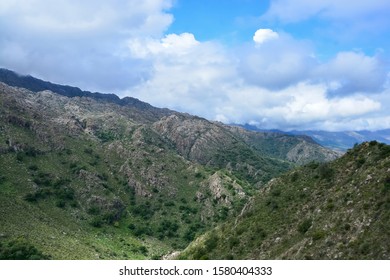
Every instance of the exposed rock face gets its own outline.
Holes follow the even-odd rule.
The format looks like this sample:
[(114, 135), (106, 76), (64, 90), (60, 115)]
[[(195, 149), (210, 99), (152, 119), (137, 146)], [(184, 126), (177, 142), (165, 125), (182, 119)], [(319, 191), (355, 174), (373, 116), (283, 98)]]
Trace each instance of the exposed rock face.
[(309, 163), (311, 159), (315, 159), (323, 161), (330, 161), (338, 158), (341, 154), (331, 150), (321, 147), (316, 146), (318, 145), (313, 145), (313, 143), (303, 142), (299, 143), (288, 152), (286, 158), (291, 161), (297, 163), (301, 165), (304, 164)]
[[(12, 84), (29, 88), (13, 87), (0, 82), (0, 164), (5, 167), (0, 170), (0, 182), (2, 193), (0, 197), (0, 223), (7, 229), (6, 234), (23, 236), (28, 230), (33, 229), (31, 236), (43, 236), (36, 241), (39, 247), (52, 249), (41, 242), (46, 239), (38, 229), (46, 228), (52, 237), (58, 230), (46, 222), (63, 216), (67, 226), (75, 224), (95, 234), (95, 227), (113, 226), (130, 228), (123, 239), (144, 239), (151, 244), (157, 240), (168, 247), (184, 247), (198, 234), (240, 212), (249, 198), (271, 179), (286, 171), (298, 162), (311, 159), (313, 153), (323, 154), (322, 148), (312, 142), (310, 151), (294, 157), (293, 147), (300, 143), (304, 149), (306, 142), (299, 138), (284, 138), (280, 135), (251, 133), (186, 114), (155, 108), (145, 103), (130, 98), (120, 99), (114, 96), (84, 92), (74, 88), (60, 86), (37, 80), (31, 77), (17, 82), (17, 76), (11, 75)], [(60, 252), (71, 258), (79, 258), (71, 248), (63, 244), (61, 250), (51, 249), (56, 259), (63, 257)], [(87, 257), (96, 255), (94, 247), (86, 243)], [(136, 251), (136, 258), (145, 257), (145, 249)], [(101, 250), (98, 256), (108, 258), (114, 256)], [(113, 240), (106, 248), (118, 246)], [(16, 213), (20, 219), (8, 219)], [(115, 233), (124, 234), (123, 230)]]
[(194, 160), (200, 163), (205, 164), (209, 163), (212, 159), (213, 154), (219, 149), (231, 145), (232, 138), (225, 129), (208, 121), (207, 120), (195, 117), (174, 114), (164, 118), (153, 124), (154, 129), (163, 136), (174, 143), (176, 148), (180, 154), (191, 160)]
[(305, 164), (314, 161), (330, 161), (339, 157), (343, 154), (323, 147), (314, 142), (309, 136), (294, 136), (281, 133), (271, 132), (255, 132), (246, 130), (240, 127), (232, 126), (226, 126), (231, 131), (238, 137), (244, 141), (250, 146), (266, 155), (295, 163), (299, 165)]

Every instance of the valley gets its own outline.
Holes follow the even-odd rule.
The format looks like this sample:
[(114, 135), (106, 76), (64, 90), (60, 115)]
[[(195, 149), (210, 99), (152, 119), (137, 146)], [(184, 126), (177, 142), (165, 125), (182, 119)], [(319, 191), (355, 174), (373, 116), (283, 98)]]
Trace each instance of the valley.
[[(327, 190), (337, 197), (325, 199), (337, 209), (344, 209), (344, 205), (338, 202), (348, 190), (342, 188), (355, 177), (338, 178), (337, 174), (350, 174), (342, 168), (349, 165), (357, 175), (370, 170), (364, 177), (355, 179), (354, 184), (358, 186), (371, 175), (370, 192), (358, 194), (351, 193), (351, 200), (360, 205), (360, 195), (375, 201), (361, 208), (372, 212), (363, 220), (373, 219), (372, 207), (379, 207), (376, 211), (380, 221), (387, 217), (387, 178), (384, 174), (388, 165), (387, 145), (369, 143), (370, 150), (351, 152), (337, 160), (342, 154), (320, 146), (308, 136), (296, 136), (273, 132), (255, 132), (167, 109), (156, 108), (139, 100), (128, 97), (121, 99), (114, 95), (86, 92), (73, 87), (57, 85), (28, 76), (23, 76), (1, 68), (0, 76), (0, 259), (160, 259), (173, 252), (182, 251), (180, 258), (306, 258), (334, 258), (339, 251), (327, 254), (296, 253), (291, 247), (298, 241), (304, 247), (318, 230), (319, 241), (327, 240), (328, 231), (318, 226), (315, 231), (309, 228), (318, 222), (312, 217), (310, 226), (305, 232), (289, 235), (294, 229), (293, 223), (300, 223), (301, 218), (309, 219), (316, 209), (313, 201), (321, 201)], [(385, 245), (382, 251), (364, 255), (373, 258), (388, 258), (388, 249)], [(388, 229), (377, 226), (374, 232), (382, 230), (385, 236), (377, 242), (388, 241)], [(353, 251), (336, 256), (352, 258), (363, 256)], [(250, 231), (259, 233), (254, 242), (246, 240)], [(270, 244), (279, 237), (283, 247), (274, 248)], [(202, 245), (212, 236), (212, 248)], [(348, 216), (348, 223), (353, 230), (355, 219)], [(376, 185), (384, 187), (373, 194)], [(367, 152), (376, 155), (375, 159), (368, 157)], [(225, 245), (219, 244), (223, 240), (229, 240)], [(206, 254), (199, 248), (208, 248)], [(247, 216), (257, 220), (244, 220)], [(337, 237), (335, 243), (344, 241)], [(322, 214), (328, 211), (321, 207)], [(306, 203), (305, 209), (298, 208)], [(265, 225), (258, 221), (268, 221)]]

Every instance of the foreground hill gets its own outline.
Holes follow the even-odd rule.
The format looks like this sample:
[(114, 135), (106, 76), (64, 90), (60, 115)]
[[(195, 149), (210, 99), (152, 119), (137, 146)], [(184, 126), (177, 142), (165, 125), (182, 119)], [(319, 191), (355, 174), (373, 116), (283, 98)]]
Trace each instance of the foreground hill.
[[(7, 70), (0, 70), (0, 78), (8, 82), (12, 80), (12, 86), (0, 82), (0, 258), (106, 259), (141, 258), (159, 258), (170, 251), (185, 248), (194, 237), (238, 214), (249, 198), (271, 179), (302, 162), (286, 155), (300, 147), (310, 146), (309, 152), (300, 153), (302, 161), (310, 161), (314, 159), (329, 160), (338, 156), (305, 138), (288, 136), (287, 138), (266, 133), (254, 134), (246, 140), (241, 132), (219, 123), (165, 109), (160, 109), (130, 98), (120, 99), (116, 96), (85, 92), (75, 88), (47, 83), (32, 77), (20, 76)], [(265, 139), (261, 145), (255, 141), (254, 136)], [(273, 148), (261, 149), (262, 145)]]
[(180, 258), (199, 259), (390, 259), (390, 146), (373, 141), (364, 143), (349, 151), (341, 158), (331, 163), (321, 164), (311, 163), (269, 182), (244, 208), (238, 217), (227, 222), (197, 239), (181, 254)]

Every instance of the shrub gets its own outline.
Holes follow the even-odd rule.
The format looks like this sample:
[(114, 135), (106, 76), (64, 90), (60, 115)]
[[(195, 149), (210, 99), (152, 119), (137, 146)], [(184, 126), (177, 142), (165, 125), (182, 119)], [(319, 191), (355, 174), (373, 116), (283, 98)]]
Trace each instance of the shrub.
[(378, 144), (379, 143), (375, 140), (369, 142), (369, 146), (374, 146)]
[(66, 206), (66, 202), (63, 200), (60, 200), (56, 201), (56, 206), (60, 208), (64, 208)]
[(272, 189), (271, 191), (271, 195), (276, 197), (280, 196), (281, 192), (281, 190), (279, 189)]
[(205, 244), (205, 249), (208, 251), (210, 251), (216, 248), (218, 244), (219, 239), (217, 235), (213, 232), (211, 232), (210, 236), (206, 239)]
[(93, 150), (90, 148), (85, 148), (84, 151), (84, 153), (91, 155), (93, 154)]
[(390, 177), (386, 177), (384, 181), (384, 190), (385, 192), (390, 191)]
[(313, 240), (319, 240), (325, 237), (326, 235), (326, 233), (325, 232), (321, 230), (318, 230), (314, 232), (312, 236)]
[(366, 159), (362, 157), (361, 157), (359, 158), (358, 158), (356, 162), (357, 162), (357, 166), (360, 167), (366, 162)]
[(102, 227), (103, 223), (104, 223), (102, 217), (98, 216), (99, 217), (94, 217), (91, 222), (91, 225), (94, 227), (98, 228)]
[(292, 183), (296, 182), (299, 177), (299, 176), (298, 172), (294, 172), (291, 176), (291, 181)]
[(27, 242), (24, 238), (19, 238), (14, 240), (4, 241), (0, 240), (0, 260), (39, 260), (50, 259), (50, 256), (44, 254), (32, 245)]
[(37, 171), (38, 170), (38, 166), (34, 164), (32, 165), (31, 165), (27, 168), (29, 168), (29, 170), (33, 171)]
[(37, 202), (37, 198), (35, 194), (36, 193), (29, 193), (25, 195), (24, 200), (25, 200), (29, 202)]
[(140, 246), (139, 249), (140, 253), (144, 255), (147, 255), (148, 253), (148, 249), (144, 246)]
[(328, 163), (324, 163), (320, 165), (318, 169), (318, 174), (320, 178), (320, 179), (324, 179), (329, 180), (333, 177), (334, 173), (334, 171), (330, 166)]
[(312, 225), (312, 219), (308, 218), (309, 219), (306, 219), (298, 225), (298, 232), (301, 232), (299, 233), (304, 234), (309, 230)]
[(315, 169), (317, 169), (319, 165), (319, 163), (313, 161), (309, 163), (308, 162), (307, 167), (308, 167), (314, 170)]
[(21, 161), (19, 162), (23, 161), (24, 157), (24, 154), (22, 152), (18, 152), (16, 156), (17, 161)]

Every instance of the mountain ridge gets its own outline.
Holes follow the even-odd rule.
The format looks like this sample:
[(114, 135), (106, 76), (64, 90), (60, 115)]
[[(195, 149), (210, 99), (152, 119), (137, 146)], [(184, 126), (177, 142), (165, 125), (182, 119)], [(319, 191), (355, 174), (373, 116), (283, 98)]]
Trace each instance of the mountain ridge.
[[(6, 248), (6, 252), (23, 248), (27, 255), (33, 245), (40, 253), (28, 257), (48, 256), (55, 259), (152, 259), (183, 248), (198, 235), (240, 212), (247, 200), (271, 179), (306, 161), (318, 160), (323, 161), (338, 157), (336, 153), (325, 151), (320, 146), (298, 137), (277, 137), (273, 134), (249, 132), (245, 135), (225, 125), (187, 114), (146, 106), (125, 105), (85, 95), (69, 97), (47, 90), (35, 92), (21, 87), (14, 87), (0, 82), (0, 166), (0, 247), (0, 251)], [(300, 147), (311, 147), (306, 151)]]
[(179, 255), (179, 259), (390, 259), (390, 230), (388, 222), (390, 215), (390, 146), (374, 141), (361, 143), (340, 158), (330, 163), (320, 164), (308, 164), (272, 180), (249, 201), (238, 216), (220, 225), (195, 240)]
[(335, 131), (313, 130), (293, 130), (289, 131), (275, 130), (266, 130), (258, 128), (258, 127), (246, 124), (247, 125), (235, 125), (252, 131), (281, 133), (284, 134), (298, 136), (305, 136), (309, 137), (314, 141), (319, 144), (325, 147), (342, 152), (344, 152), (351, 148), (356, 144), (375, 140), (383, 143), (390, 144), (390, 129), (386, 129), (371, 131), (367, 130), (345, 131)]
[[(30, 75), (22, 75), (10, 70), (4, 68), (0, 68), (0, 81), (8, 85), (27, 89), (33, 92), (38, 92), (48, 90), (67, 97), (88, 97), (93, 98), (99, 100), (111, 102), (120, 105), (124, 106), (128, 105), (133, 106), (140, 109), (158, 109), (151, 105), (136, 98), (132, 97), (127, 97), (121, 98), (114, 94), (110, 93), (104, 93), (85, 91), (80, 89), (80, 88), (67, 85), (61, 85), (38, 79)], [(167, 109), (162, 109), (158, 108), (162, 111), (171, 112)]]

